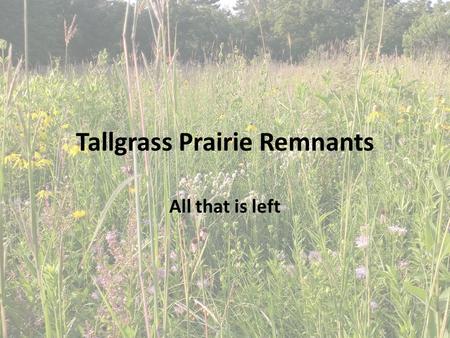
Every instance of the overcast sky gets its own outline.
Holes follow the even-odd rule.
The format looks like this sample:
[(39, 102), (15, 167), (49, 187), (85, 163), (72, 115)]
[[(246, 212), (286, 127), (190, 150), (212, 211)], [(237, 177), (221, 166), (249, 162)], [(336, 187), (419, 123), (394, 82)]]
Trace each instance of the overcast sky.
[(223, 7), (231, 9), (234, 5), (236, 2), (236, 0), (221, 0), (221, 3)]

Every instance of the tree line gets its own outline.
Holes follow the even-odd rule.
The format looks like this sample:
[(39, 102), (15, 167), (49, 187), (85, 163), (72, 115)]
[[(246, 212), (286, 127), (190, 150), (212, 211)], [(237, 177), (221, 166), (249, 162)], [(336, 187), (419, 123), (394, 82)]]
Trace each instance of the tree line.
[[(184, 62), (204, 62), (218, 59), (236, 50), (249, 59), (264, 52), (276, 60), (296, 62), (319, 50), (337, 51), (357, 42), (363, 35), (368, 49), (385, 54), (413, 54), (440, 51), (448, 54), (450, 43), (450, 3), (446, 1), (431, 2), (424, 0), (273, 0), (239, 0), (232, 12), (221, 8), (219, 0), (169, 0), (170, 35), (176, 49), (177, 58)], [(74, 63), (91, 60), (104, 50), (110, 57), (118, 57), (122, 52), (122, 32), (126, 2), (118, 0), (29, 0), (29, 53), (31, 62), (35, 64), (47, 64), (53, 59), (68, 59)], [(16, 55), (23, 55), (23, 0), (0, 0), (0, 38), (13, 45)], [(152, 13), (141, 0), (136, 38), (140, 51), (150, 59), (154, 54), (155, 36)]]

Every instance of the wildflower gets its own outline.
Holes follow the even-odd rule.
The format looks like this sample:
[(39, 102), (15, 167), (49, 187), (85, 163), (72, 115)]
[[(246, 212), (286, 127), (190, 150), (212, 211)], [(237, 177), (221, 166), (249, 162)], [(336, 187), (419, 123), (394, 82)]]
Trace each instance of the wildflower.
[(409, 266), (409, 262), (406, 260), (400, 260), (397, 264), (398, 269), (402, 271), (406, 271)]
[(450, 131), (450, 124), (444, 123), (443, 123), (440, 125), (441, 129), (442, 129), (446, 131)]
[(83, 338), (94, 338), (96, 337), (95, 333), (95, 329), (91, 326), (89, 322), (86, 319), (85, 324), (85, 328), (83, 330)]
[(355, 274), (357, 279), (361, 280), (366, 278), (368, 273), (368, 271), (366, 267), (361, 265), (362, 266), (358, 266), (355, 270)]
[(288, 210), (288, 206), (283, 204), (279, 206), (279, 210), (281, 211), (285, 211)]
[(133, 170), (131, 166), (129, 165), (125, 165), (121, 167), (121, 169), (122, 173), (128, 176), (132, 176), (133, 172)]
[(74, 157), (80, 153), (81, 151), (79, 145), (72, 145), (64, 144), (62, 147), (63, 150), (67, 153), (68, 153), (69, 157)]
[(169, 258), (174, 261), (177, 259), (177, 254), (173, 249), (169, 254)]
[(36, 193), (36, 197), (40, 200), (47, 200), (52, 194), (52, 192), (45, 190), (40, 190), (40, 191)]
[(443, 104), (445, 103), (445, 97), (444, 99), (443, 95), (438, 95), (437, 98), (437, 103), (442, 105)]
[(198, 241), (195, 237), (191, 242), (190, 247), (191, 252), (194, 253), (198, 250)]
[(47, 112), (39, 111), (40, 112), (35, 112), (31, 113), (31, 119), (34, 121), (39, 121), (42, 125), (43, 128), (47, 128), (51, 123), (53, 119), (52, 118)]
[(202, 241), (206, 241), (208, 234), (208, 232), (206, 228), (202, 228), (201, 230), (200, 228), (199, 235), (199, 239)]
[(388, 227), (388, 230), (391, 234), (401, 236), (405, 236), (407, 232), (407, 229), (403, 227), (401, 227), (397, 225), (393, 225)]
[(99, 300), (99, 296), (97, 292), (93, 291), (95, 292), (92, 292), (91, 297), (93, 300)]
[(373, 300), (370, 302), (370, 307), (372, 311), (376, 311), (377, 310), (379, 306), (377, 302)]
[(118, 236), (116, 231), (108, 231), (105, 237), (106, 241), (107, 241), (108, 245), (110, 248), (114, 247), (117, 243)]
[(157, 271), (158, 280), (159, 279), (164, 279), (166, 275), (166, 269), (162, 268), (158, 268)]
[(25, 169), (28, 168), (28, 162), (24, 159), (23, 159), (21, 154), (16, 153), (12, 153), (4, 157), (4, 164), (7, 165), (8, 165), (13, 168)]
[(86, 215), (86, 211), (84, 210), (77, 210), (72, 213), (72, 217), (77, 220), (78, 220), (85, 217)]
[(248, 125), (245, 130), (250, 133), (256, 133), (258, 129), (257, 128), (254, 124), (252, 124), (252, 123)]
[(179, 190), (177, 193), (178, 197), (181, 199), (185, 199), (186, 197), (186, 192), (183, 190)]
[(34, 164), (36, 168), (39, 168), (50, 167), (52, 163), (51, 161), (47, 159), (42, 158), (38, 160), (37, 159)]
[(39, 152), (44, 153), (47, 149), (46, 145), (44, 144), (39, 144), (38, 148)]
[(356, 238), (355, 243), (357, 248), (364, 249), (368, 247), (369, 245), (369, 236), (365, 235), (361, 235)]
[(210, 286), (210, 282), (209, 280), (205, 278), (206, 279), (201, 279), (197, 280), (196, 285), (199, 289), (209, 288), (208, 287)]
[(377, 105), (374, 105), (374, 106), (371, 113), (367, 116), (367, 120), (369, 123), (374, 122), (375, 122), (378, 120), (384, 120), (386, 116), (386, 114), (379, 109), (381, 108)]
[(411, 105), (405, 106), (406, 105), (401, 105), (399, 109), (399, 112), (404, 113), (410, 113), (412, 109), (412, 106)]
[(322, 258), (320, 252), (316, 251), (310, 251), (307, 258), (310, 263), (317, 263), (322, 261)]
[(176, 303), (174, 307), (174, 311), (176, 315), (181, 316), (185, 311), (186, 313), (186, 307), (183, 305), (179, 303)]

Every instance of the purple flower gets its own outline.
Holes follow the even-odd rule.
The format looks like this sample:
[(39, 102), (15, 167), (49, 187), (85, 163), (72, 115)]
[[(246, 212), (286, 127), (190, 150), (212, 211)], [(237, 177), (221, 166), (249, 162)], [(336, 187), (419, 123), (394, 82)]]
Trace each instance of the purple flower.
[(150, 285), (147, 290), (150, 295), (154, 295), (156, 291), (155, 287), (156, 286)]
[(190, 245), (190, 249), (192, 253), (196, 253), (196, 252), (198, 248), (198, 242), (197, 238), (193, 238)]
[(308, 255), (308, 260), (310, 263), (321, 262), (322, 260), (322, 258), (320, 252), (316, 251), (312, 250), (314, 251), (310, 251)]
[(176, 303), (174, 307), (174, 311), (176, 315), (180, 316), (181, 315), (185, 312), (186, 312), (186, 307), (180, 303)]
[(176, 252), (172, 250), (169, 255), (169, 258), (174, 261), (177, 259), (177, 254)]
[(355, 243), (357, 248), (364, 249), (368, 247), (369, 245), (369, 237), (366, 235), (361, 235), (356, 238)]
[(199, 233), (199, 237), (201, 241), (206, 241), (208, 234), (208, 230), (205, 228), (201, 228), (203, 229), (200, 229)]
[(92, 292), (91, 297), (93, 300), (99, 300), (99, 296), (97, 292), (93, 291), (95, 292)]
[(406, 260), (400, 260), (397, 264), (399, 270), (404, 271), (406, 271), (409, 266), (409, 262)]
[(121, 167), (121, 169), (122, 173), (126, 175), (131, 176), (133, 175), (133, 170), (131, 166), (129, 165), (125, 165)]
[(157, 271), (158, 280), (159, 279), (164, 279), (166, 274), (166, 270), (163, 268), (159, 268)]
[(107, 243), (108, 241), (108, 246), (111, 247), (115, 246), (116, 243), (117, 245), (118, 236), (116, 231), (109, 231), (108, 233), (107, 231), (106, 238), (105, 236)]
[(392, 234), (400, 236), (405, 236), (407, 232), (407, 229), (403, 227), (401, 227), (397, 225), (393, 225), (388, 227), (388, 231)]
[(185, 199), (187, 194), (186, 193), (184, 190), (179, 190), (177, 193), (178, 197), (181, 199)]
[(355, 270), (355, 274), (357, 279), (361, 280), (366, 278), (368, 273), (368, 271), (366, 267), (361, 265), (362, 266), (358, 266)]

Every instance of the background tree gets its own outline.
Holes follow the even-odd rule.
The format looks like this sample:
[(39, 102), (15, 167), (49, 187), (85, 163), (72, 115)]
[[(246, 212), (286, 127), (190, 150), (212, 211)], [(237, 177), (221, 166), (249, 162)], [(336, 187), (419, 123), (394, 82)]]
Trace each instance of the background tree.
[[(264, 52), (276, 60), (297, 62), (319, 48), (333, 51), (344, 42), (357, 39), (363, 34), (368, 0), (238, 0), (233, 14), (220, 7), (220, 0), (170, 0), (171, 35), (176, 45), (178, 59), (182, 61), (206, 62), (237, 48), (249, 59)], [(64, 21), (70, 23), (76, 14), (77, 30), (70, 43), (68, 50), (69, 60), (74, 63), (90, 60), (105, 49), (112, 58), (122, 53), (122, 28), (126, 2), (122, 0), (34, 0), (29, 2), (29, 53), (32, 64), (47, 64), (54, 58), (65, 58)], [(381, 54), (403, 53), (404, 47), (409, 54), (427, 49), (448, 51), (449, 3), (443, 1), (433, 4), (427, 0), (402, 1), (398, 0), (371, 0), (370, 5), (366, 38), (366, 45), (372, 51), (377, 52), (382, 25)], [(23, 2), (18, 0), (0, 0), (0, 38), (13, 44), (16, 56), (23, 54)], [(138, 2), (142, 5), (138, 10), (137, 42), (139, 50), (151, 59), (154, 42), (150, 13), (145, 7), (146, 2)]]
[(430, 11), (424, 13), (416, 20), (412, 24), (404, 35), (403, 40), (403, 45), (407, 53), (411, 55), (425, 52), (427, 51), (449, 53), (450, 49), (450, 3), (441, 1), (434, 6)]
[(204, 61), (214, 58), (221, 45), (225, 44), (230, 36), (231, 30), (230, 23), (227, 12), (220, 9), (219, 0), (185, 0), (174, 4), (172, 7), (172, 22), (176, 22), (172, 28), (176, 33), (176, 45), (180, 58), (184, 61), (191, 60)]

